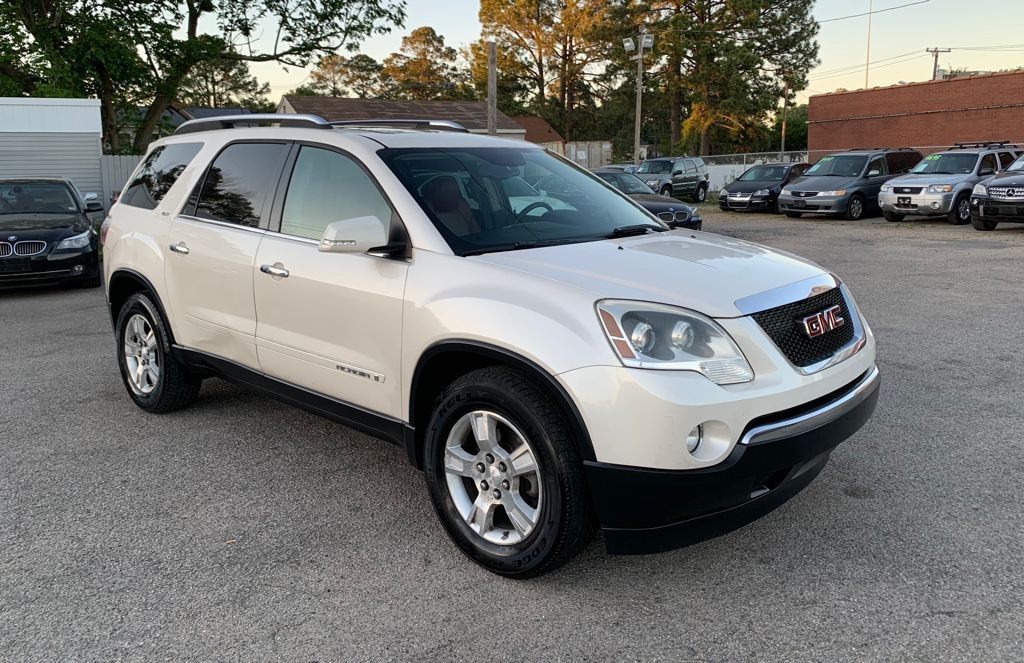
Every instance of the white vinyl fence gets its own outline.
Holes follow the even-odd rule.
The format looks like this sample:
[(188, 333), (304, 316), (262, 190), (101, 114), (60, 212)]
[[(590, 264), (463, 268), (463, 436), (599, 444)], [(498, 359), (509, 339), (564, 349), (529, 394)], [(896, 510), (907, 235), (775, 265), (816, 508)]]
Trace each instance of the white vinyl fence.
[(612, 146), (610, 141), (568, 141), (563, 143), (559, 142), (541, 143), (540, 145), (566, 157), (582, 167), (589, 169), (594, 169), (612, 163)]
[(112, 194), (121, 191), (142, 157), (137, 155), (102, 155), (101, 162), (102, 188), (103, 186), (102, 199), (105, 207), (109, 209), (112, 202)]
[(705, 156), (703, 159), (708, 166), (709, 176), (709, 191), (718, 191), (741, 175), (749, 167), (757, 164), (786, 162), (791, 163), (807, 162), (809, 154), (805, 151), (795, 152), (768, 152)]

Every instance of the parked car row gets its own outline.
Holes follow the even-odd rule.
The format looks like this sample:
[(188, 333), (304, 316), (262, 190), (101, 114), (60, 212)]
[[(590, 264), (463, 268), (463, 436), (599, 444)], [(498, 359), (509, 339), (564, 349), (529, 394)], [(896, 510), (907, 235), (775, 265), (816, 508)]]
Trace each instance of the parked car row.
[(947, 150), (925, 156), (910, 148), (855, 149), (825, 156), (813, 165), (774, 163), (753, 166), (720, 191), (719, 205), (722, 210), (751, 210), (779, 212), (796, 219), (808, 213), (821, 214), (855, 220), (880, 212), (887, 221), (901, 221), (910, 216), (934, 217), (945, 216), (951, 223), (960, 225), (972, 222), (980, 230), (992, 230), (1000, 220), (1024, 221), (1024, 149), (1003, 140), (972, 143), (958, 143)]

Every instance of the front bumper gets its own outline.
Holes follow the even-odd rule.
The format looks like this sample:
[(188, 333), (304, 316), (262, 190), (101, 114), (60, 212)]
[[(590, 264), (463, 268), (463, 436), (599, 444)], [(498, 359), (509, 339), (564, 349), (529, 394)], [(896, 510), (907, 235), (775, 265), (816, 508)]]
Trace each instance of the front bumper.
[(48, 284), (95, 278), (99, 271), (98, 251), (92, 249), (83, 251), (51, 252), (47, 254), (29, 257), (12, 256), (0, 259), (0, 288)]
[(840, 214), (846, 211), (849, 199), (848, 194), (841, 197), (815, 195), (807, 197), (781, 194), (778, 198), (778, 207), (780, 212), (818, 213), (827, 214)]
[(764, 196), (754, 196), (750, 194), (727, 194), (723, 191), (719, 197), (719, 208), (726, 211), (755, 211), (774, 210), (775, 206), (775, 199), (772, 195)]
[(1024, 223), (1024, 200), (997, 200), (987, 197), (973, 196), (971, 200), (971, 208), (972, 216), (985, 219), (1004, 222)]
[(882, 210), (898, 214), (917, 216), (935, 216), (948, 214), (952, 208), (957, 195), (957, 192), (937, 193), (899, 194), (891, 192), (883, 192), (878, 195), (878, 203)]
[(775, 509), (809, 484), (822, 470), (834, 448), (860, 428), (870, 418), (876, 406), (880, 384), (879, 371), (874, 365), (851, 384), (803, 406), (753, 420), (726, 460), (712, 467), (679, 471), (656, 470), (589, 461), (585, 463), (590, 490), (609, 554), (639, 554), (659, 552), (688, 545), (732, 531)]

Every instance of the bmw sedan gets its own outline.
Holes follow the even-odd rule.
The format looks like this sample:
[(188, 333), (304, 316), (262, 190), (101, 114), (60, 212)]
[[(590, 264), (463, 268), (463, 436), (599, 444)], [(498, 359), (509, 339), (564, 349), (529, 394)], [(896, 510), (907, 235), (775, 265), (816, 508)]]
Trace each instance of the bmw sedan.
[(697, 209), (670, 197), (654, 193), (646, 184), (635, 175), (612, 169), (603, 168), (594, 171), (595, 175), (607, 182), (612, 186), (631, 198), (671, 227), (698, 230), (702, 230), (702, 219)]
[(98, 251), (98, 237), (88, 213), (103, 211), (102, 204), (92, 196), (86, 201), (69, 181), (62, 179), (0, 179), (0, 288), (48, 283), (75, 283), (87, 287), (98, 287), (100, 282)]

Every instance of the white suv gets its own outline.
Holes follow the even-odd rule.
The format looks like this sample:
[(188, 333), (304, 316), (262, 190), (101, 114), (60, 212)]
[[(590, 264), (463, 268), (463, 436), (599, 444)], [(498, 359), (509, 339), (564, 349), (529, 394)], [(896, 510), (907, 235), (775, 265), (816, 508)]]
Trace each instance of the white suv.
[[(654, 552), (722, 534), (767, 512), (797, 493), (821, 471), (834, 447), (869, 419), (877, 399), (879, 380), (872, 334), (840, 279), (810, 262), (735, 239), (668, 228), (614, 188), (569, 162), (529, 143), (472, 135), (447, 122), (337, 124), (309, 115), (227, 117), (184, 123), (174, 136), (155, 142), (104, 225), (106, 284), (122, 376), (131, 399), (151, 413), (184, 408), (197, 397), (203, 377), (218, 376), (253, 387), (403, 447), (411, 463), (423, 469), (437, 515), (453, 541), (472, 559), (496, 573), (517, 577), (536, 576), (565, 562), (580, 549), (597, 520), (612, 553)], [(558, 190), (517, 206), (507, 184), (560, 179)]]

